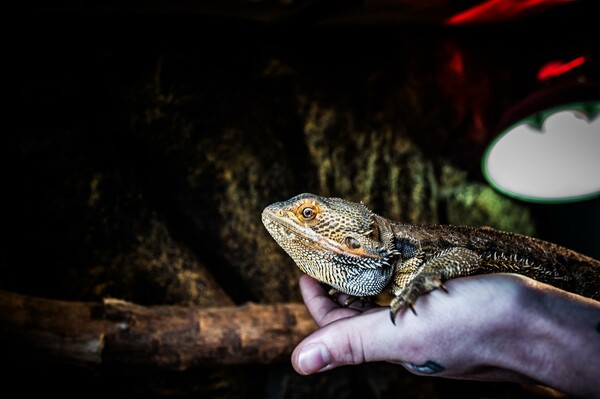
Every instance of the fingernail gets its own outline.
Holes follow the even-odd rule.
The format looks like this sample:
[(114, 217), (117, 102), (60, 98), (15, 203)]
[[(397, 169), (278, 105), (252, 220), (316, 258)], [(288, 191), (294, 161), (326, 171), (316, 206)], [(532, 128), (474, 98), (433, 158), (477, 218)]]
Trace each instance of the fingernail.
[(330, 364), (331, 358), (327, 347), (321, 343), (313, 343), (305, 346), (298, 355), (298, 365), (303, 374), (311, 374), (327, 368)]

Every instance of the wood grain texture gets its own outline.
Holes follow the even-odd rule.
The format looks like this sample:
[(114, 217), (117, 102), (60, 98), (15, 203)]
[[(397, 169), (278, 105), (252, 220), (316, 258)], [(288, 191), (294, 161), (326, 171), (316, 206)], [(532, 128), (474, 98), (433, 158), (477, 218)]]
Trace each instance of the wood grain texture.
[(242, 306), (216, 307), (203, 309), (179, 306), (160, 306), (146, 307), (115, 299), (106, 299), (103, 303), (58, 301), (27, 296), (0, 290), (0, 332), (5, 338), (3, 345), (21, 345), (23, 349), (50, 360), (90, 367), (105, 365), (146, 367), (170, 370), (185, 370), (196, 366), (257, 363), (270, 363), (286, 359), (298, 342), (316, 328), (313, 322), (303, 305), (294, 303), (261, 305), (249, 304)]

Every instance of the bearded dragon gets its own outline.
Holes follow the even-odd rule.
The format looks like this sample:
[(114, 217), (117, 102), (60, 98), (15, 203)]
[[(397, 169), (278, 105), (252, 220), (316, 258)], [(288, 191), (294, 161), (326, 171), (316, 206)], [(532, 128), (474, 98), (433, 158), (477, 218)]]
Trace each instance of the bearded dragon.
[(390, 302), (390, 316), (394, 325), (397, 312), (407, 307), (416, 313), (413, 305), (419, 297), (437, 288), (445, 289), (444, 283), (447, 279), (486, 273), (517, 273), (596, 300), (600, 300), (600, 261), (552, 243), (526, 236), (485, 227), (480, 228), (452, 225), (419, 225), (398, 223), (375, 214), (363, 204), (351, 202), (338, 198), (328, 198), (306, 193), (267, 206), (262, 213), (262, 222), (275, 241), (288, 253), (302, 271), (332, 288), (329, 294), (342, 293), (348, 294), (347, 305), (357, 298), (366, 299), (379, 294), (387, 289), (393, 296)]

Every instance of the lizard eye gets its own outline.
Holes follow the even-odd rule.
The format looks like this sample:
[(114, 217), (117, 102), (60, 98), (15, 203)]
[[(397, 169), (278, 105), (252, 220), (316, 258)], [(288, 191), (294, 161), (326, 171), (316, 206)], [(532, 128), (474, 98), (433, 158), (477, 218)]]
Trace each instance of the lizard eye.
[(301, 210), (303, 211), (301, 211), (303, 218), (306, 220), (310, 220), (314, 218), (315, 217), (315, 213), (314, 209), (310, 208), (311, 207), (307, 207)]
[(344, 241), (346, 246), (351, 249), (357, 249), (361, 247), (361, 244), (355, 238), (351, 237), (346, 237)]

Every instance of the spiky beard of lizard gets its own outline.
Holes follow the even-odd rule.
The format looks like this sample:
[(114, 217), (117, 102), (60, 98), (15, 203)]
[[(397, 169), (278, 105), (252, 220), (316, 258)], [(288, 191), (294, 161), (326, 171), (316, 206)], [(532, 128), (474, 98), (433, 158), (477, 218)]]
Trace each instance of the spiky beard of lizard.
[(263, 210), (262, 219), (263, 223), (274, 239), (290, 256), (302, 271), (342, 292), (355, 296), (369, 296), (378, 294), (387, 286), (393, 273), (393, 257), (397, 254), (393, 245), (393, 236), (391, 232), (383, 231), (376, 221), (380, 219), (362, 204), (353, 203), (337, 198), (325, 198), (310, 194), (301, 194), (289, 200), (272, 204)]

